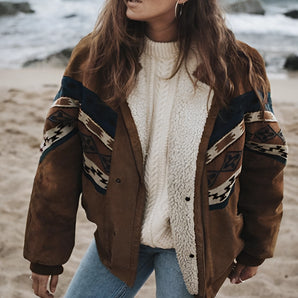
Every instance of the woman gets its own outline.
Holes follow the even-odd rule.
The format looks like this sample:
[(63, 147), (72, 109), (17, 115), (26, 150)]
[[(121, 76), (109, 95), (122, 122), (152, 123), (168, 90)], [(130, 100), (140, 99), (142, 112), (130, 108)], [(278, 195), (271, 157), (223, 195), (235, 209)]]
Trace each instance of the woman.
[(31, 263), (34, 293), (40, 297), (54, 297), (47, 289), (47, 283), (50, 275), (50, 290), (54, 292), (64, 263), (69, 259), (74, 243), (75, 218), (80, 195), (89, 220), (96, 223), (95, 240), (90, 246), (67, 292), (66, 297), (133, 297), (154, 269), (156, 274), (156, 297), (214, 297), (226, 278), (237, 284), (255, 275), (260, 264), (272, 255), (282, 214), (283, 170), (287, 155), (285, 142), (272, 110), (268, 83), (263, 61), (257, 51), (236, 40), (232, 32), (227, 29), (216, 0), (139, 0), (135, 1), (109, 0), (102, 11), (94, 31), (80, 42), (73, 52), (59, 91), (46, 119), (41, 157), (35, 179), (28, 216), (24, 255)]

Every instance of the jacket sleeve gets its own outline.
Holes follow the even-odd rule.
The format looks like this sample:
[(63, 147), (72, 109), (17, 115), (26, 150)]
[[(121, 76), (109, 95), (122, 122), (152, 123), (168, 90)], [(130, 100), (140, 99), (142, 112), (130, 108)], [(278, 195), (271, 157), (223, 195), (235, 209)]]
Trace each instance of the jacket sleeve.
[(63, 271), (62, 264), (66, 263), (70, 256), (74, 245), (76, 216), (81, 189), (82, 157), (82, 151), (80, 138), (78, 130), (78, 117), (82, 92), (83, 65), (88, 58), (90, 46), (90, 33), (80, 41), (73, 51), (62, 80), (61, 87), (47, 115), (44, 128), (44, 138), (41, 148), (41, 156), (34, 181), (29, 208), (25, 234), (24, 257), (31, 262), (30, 268), (33, 272), (46, 275), (59, 274)]
[(244, 249), (237, 258), (237, 261), (243, 264), (253, 266), (258, 266), (267, 258), (272, 257), (279, 229), (282, 213), (283, 183), (283, 170), (286, 164), (287, 152), (287, 148), (285, 140), (277, 121), (273, 113), (271, 100), (269, 92), (268, 102), (265, 106), (265, 111), (257, 110), (246, 113), (245, 118), (246, 139), (243, 160), (243, 165), (240, 177), (240, 184), (239, 211), (243, 214), (244, 224), (242, 235), (245, 245)]
[(63, 270), (62, 266), (69, 258), (74, 245), (75, 226), (78, 203), (81, 191), (81, 146), (77, 126), (79, 101), (69, 97), (63, 96), (64, 90), (67, 86), (62, 86), (52, 106), (49, 111), (45, 122), (44, 131), (44, 138), (41, 147), (41, 156), (34, 181), (29, 208), (25, 234), (24, 257), (31, 262), (31, 270), (36, 273), (43, 274), (60, 274)]

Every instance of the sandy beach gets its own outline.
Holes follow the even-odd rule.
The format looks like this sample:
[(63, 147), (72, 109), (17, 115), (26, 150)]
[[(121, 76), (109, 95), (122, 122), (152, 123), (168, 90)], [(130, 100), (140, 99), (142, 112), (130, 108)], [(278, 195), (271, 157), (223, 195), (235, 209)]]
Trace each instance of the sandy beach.
[[(24, 298), (35, 297), (31, 289), (29, 263), (22, 257), (22, 251), (25, 225), (32, 184), (39, 157), (39, 147), (42, 137), (43, 122), (47, 111), (59, 87), (63, 69), (42, 69), (33, 69), (0, 70), (0, 199), (0, 297), (15, 298)], [(290, 155), (286, 170), (285, 181), (284, 215), (279, 236), (274, 258), (266, 261), (260, 268), (257, 276), (241, 285), (231, 285), (227, 280), (217, 296), (221, 298), (233, 297), (296, 298), (298, 291), (298, 232), (297, 228), (298, 216), (298, 199), (297, 195), (298, 161), (298, 75), (294, 74), (286, 78), (271, 78), (271, 83), (274, 108), (288, 142)], [(68, 284), (92, 238), (95, 227), (85, 219), (84, 210), (80, 207), (78, 212), (76, 244), (71, 258), (64, 268), (64, 273), (60, 278), (55, 297), (63, 297)], [(152, 275), (138, 294), (137, 298), (155, 298), (155, 290), (154, 275)]]

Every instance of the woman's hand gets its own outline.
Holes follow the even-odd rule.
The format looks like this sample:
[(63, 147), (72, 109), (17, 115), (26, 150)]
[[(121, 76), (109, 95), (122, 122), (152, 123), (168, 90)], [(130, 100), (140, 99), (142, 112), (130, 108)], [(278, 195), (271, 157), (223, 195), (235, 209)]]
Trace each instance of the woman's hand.
[(237, 263), (231, 272), (229, 276), (230, 282), (233, 284), (237, 284), (241, 283), (257, 274), (258, 266), (249, 266)]
[(50, 288), (49, 290), (47, 289), (49, 277), (51, 276), (47, 275), (42, 275), (34, 273), (32, 273), (32, 289), (34, 290), (34, 294), (42, 298), (50, 298), (55, 296), (51, 293), (55, 292), (58, 282), (58, 275), (52, 275), (50, 281)]

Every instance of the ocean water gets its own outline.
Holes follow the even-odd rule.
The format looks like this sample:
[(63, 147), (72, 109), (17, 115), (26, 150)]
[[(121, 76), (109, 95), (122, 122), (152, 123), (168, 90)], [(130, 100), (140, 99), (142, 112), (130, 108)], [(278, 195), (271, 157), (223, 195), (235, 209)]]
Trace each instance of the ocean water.
[(257, 49), (264, 56), (267, 66), (267, 71), (271, 73), (285, 73), (283, 68), (286, 58), (289, 54), (294, 54), (298, 55), (298, 19), (294, 19), (284, 16), (284, 13), (290, 10), (297, 9), (298, 11), (298, 0), (261, 0), (262, 4), (266, 12), (264, 16), (260, 15), (238, 14), (229, 14), (226, 18), (228, 26), (232, 29), (238, 39), (246, 42)]
[[(0, 68), (16, 68), (21, 67), (23, 63), (30, 59), (43, 58), (62, 49), (69, 47), (73, 47), (81, 38), (92, 30), (101, 6), (104, 0), (100, 0), (96, 1), (92, 0), (29, 0), (31, 7), (35, 10), (35, 14), (23, 14), (21, 13), (16, 16), (0, 17)], [(298, 0), (261, 0), (266, 12), (265, 16), (258, 15), (238, 14), (228, 14), (226, 18), (228, 26), (233, 30), (237, 38), (246, 42), (260, 51), (264, 57), (267, 64), (267, 71), (273, 73), (284, 73), (283, 65), (287, 56), (292, 53), (298, 54), (298, 20), (292, 19), (284, 16), (283, 13), (292, 9), (298, 9)], [(11, 2), (20, 2), (17, 0), (11, 0)]]
[[(96, 21), (98, 13), (104, 0), (97, 1), (93, 0), (27, 0), (35, 12), (34, 14), (25, 14), (21, 13), (15, 16), (3, 17), (0, 18), (0, 68), (15, 68), (20, 67), (26, 60), (44, 58), (51, 54), (68, 47), (73, 47), (84, 36), (92, 30)], [(22, 0), (10, 0), (10, 2), (19, 2)]]

